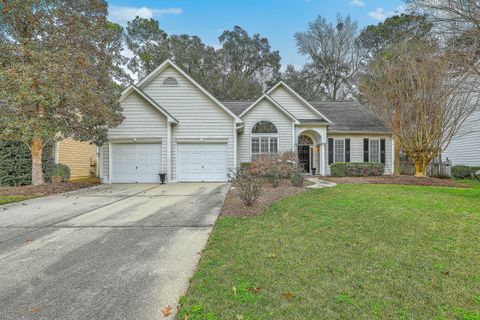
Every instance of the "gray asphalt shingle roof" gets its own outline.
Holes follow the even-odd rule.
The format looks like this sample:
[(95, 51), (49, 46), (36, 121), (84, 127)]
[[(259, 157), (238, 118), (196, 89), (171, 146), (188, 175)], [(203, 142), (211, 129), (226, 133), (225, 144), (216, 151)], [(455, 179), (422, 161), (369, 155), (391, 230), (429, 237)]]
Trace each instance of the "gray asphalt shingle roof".
[[(383, 127), (381, 123), (366, 106), (358, 102), (330, 102), (310, 101), (309, 103), (333, 123), (329, 126), (329, 131), (348, 132), (362, 131), (369, 132), (383, 132), (388, 131)], [(228, 109), (238, 116), (251, 105), (254, 101), (225, 101), (227, 102), (222, 102)], [(298, 119), (300, 123), (315, 123), (322, 122), (323, 120)]]
[(362, 131), (383, 132), (387, 131), (378, 118), (369, 110), (367, 106), (358, 102), (324, 102), (313, 101), (308, 102), (333, 123), (329, 128), (330, 131)]

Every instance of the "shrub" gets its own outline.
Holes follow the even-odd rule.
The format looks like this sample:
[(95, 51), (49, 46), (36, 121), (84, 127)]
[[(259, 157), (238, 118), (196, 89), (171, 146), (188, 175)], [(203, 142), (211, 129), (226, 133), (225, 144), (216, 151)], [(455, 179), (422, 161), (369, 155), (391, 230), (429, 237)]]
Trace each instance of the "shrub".
[(345, 177), (346, 175), (347, 170), (346, 167), (347, 163), (334, 163), (330, 165), (330, 167), (331, 175), (337, 177)]
[(293, 186), (297, 187), (301, 187), (304, 185), (305, 177), (303, 168), (302, 168), (299, 166), (294, 166), (294, 169), (291, 175), (291, 181)]
[(474, 167), (462, 165), (456, 165), (452, 167), (452, 175), (454, 178), (461, 179), (471, 178), (473, 176), (479, 178), (475, 174), (479, 169), (480, 171), (480, 167)]
[(240, 172), (237, 180), (237, 184), (238, 194), (240, 198), (246, 206), (252, 206), (256, 202), (260, 195), (261, 191), (261, 183), (259, 178), (249, 173), (245, 172)]
[(282, 177), (282, 173), (276, 165), (272, 165), (268, 170), (266, 174), (266, 177), (268, 181), (272, 186), (273, 187), (277, 187), (279, 184), (280, 180)]
[(335, 163), (330, 166), (332, 176), (341, 177), (346, 177), (344, 176), (353, 177), (379, 176), (384, 175), (384, 164), (380, 163), (363, 163)]
[(70, 177), (70, 169), (67, 165), (59, 163), (55, 166), (54, 175), (57, 176), (61, 176), (63, 179), (63, 181), (67, 181)]
[[(27, 185), (31, 183), (31, 173), (32, 169), (31, 158), (31, 154), (29, 148), (23, 143), (11, 141), (0, 141), (0, 186), (10, 186)], [(55, 167), (53, 149), (53, 145), (50, 144), (44, 147), (42, 155), (42, 167), (45, 181), (50, 181)]]
[(281, 154), (268, 156), (260, 157), (256, 159), (248, 165), (240, 167), (247, 170), (251, 174), (258, 177), (267, 178), (268, 180), (268, 176), (271, 172), (272, 169), (277, 171), (276, 175), (281, 179), (289, 179), (294, 168), (293, 164), (295, 163), (295, 154), (290, 152), (286, 152)]
[(240, 167), (241, 169), (246, 168), (247, 168), (251, 167), (252, 163), (253, 162), (242, 162), (241, 164), (240, 162)]

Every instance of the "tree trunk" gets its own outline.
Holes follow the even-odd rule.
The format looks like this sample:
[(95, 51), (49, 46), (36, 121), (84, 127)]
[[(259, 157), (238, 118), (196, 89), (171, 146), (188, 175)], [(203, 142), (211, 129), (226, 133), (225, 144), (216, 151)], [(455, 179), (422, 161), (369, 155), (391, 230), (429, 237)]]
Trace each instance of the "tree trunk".
[(401, 147), (400, 149), (400, 144), (398, 141), (398, 139), (396, 139), (396, 141), (394, 143), (394, 175), (399, 177), (401, 168), (400, 163), (401, 159), (400, 158), (400, 153)]
[(44, 181), (42, 169), (42, 146), (43, 142), (41, 138), (34, 138), (32, 144), (31, 150), (32, 162), (32, 179), (31, 183), (33, 186), (37, 186), (45, 183), (44, 182)]
[(420, 159), (415, 159), (415, 176), (418, 177), (426, 177), (427, 175), (427, 166), (428, 164), (426, 160), (422, 158), (418, 158)]

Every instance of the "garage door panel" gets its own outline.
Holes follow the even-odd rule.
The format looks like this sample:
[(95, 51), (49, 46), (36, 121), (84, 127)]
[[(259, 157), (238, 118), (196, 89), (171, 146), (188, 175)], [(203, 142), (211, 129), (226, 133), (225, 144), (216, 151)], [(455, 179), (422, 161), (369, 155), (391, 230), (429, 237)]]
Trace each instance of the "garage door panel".
[(112, 144), (112, 183), (155, 183), (160, 182), (158, 174), (161, 172), (161, 144)]
[(177, 150), (178, 150), (177, 160), (178, 168), (178, 181), (227, 181), (227, 144), (178, 144)]

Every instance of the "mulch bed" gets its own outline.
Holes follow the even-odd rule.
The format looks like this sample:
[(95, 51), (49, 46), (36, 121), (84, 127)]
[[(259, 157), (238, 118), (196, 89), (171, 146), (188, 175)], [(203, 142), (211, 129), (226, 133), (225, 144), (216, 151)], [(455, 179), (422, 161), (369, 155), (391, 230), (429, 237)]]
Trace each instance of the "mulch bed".
[(319, 177), (320, 179), (333, 182), (340, 184), (391, 184), (406, 185), (429, 186), (454, 187), (468, 187), (463, 184), (450, 179), (442, 179), (430, 177), (423, 178), (419, 177), (411, 176), (402, 176), (384, 175), (386, 176), (372, 177)]
[(95, 180), (87, 180), (79, 182), (63, 182), (59, 184), (46, 183), (42, 185), (38, 186), (33, 186), (29, 185), (25, 186), (9, 187), (0, 187), (0, 196), (17, 196), (40, 197), (60, 193), (76, 190), (93, 186), (100, 184)]
[(257, 215), (266, 209), (271, 204), (283, 198), (303, 192), (307, 190), (306, 186), (312, 183), (305, 181), (305, 187), (294, 187), (289, 180), (282, 180), (278, 186), (274, 188), (268, 183), (263, 183), (260, 197), (254, 205), (250, 207), (244, 205), (238, 195), (234, 183), (227, 194), (223, 207), (220, 212), (220, 216), (253, 216)]

